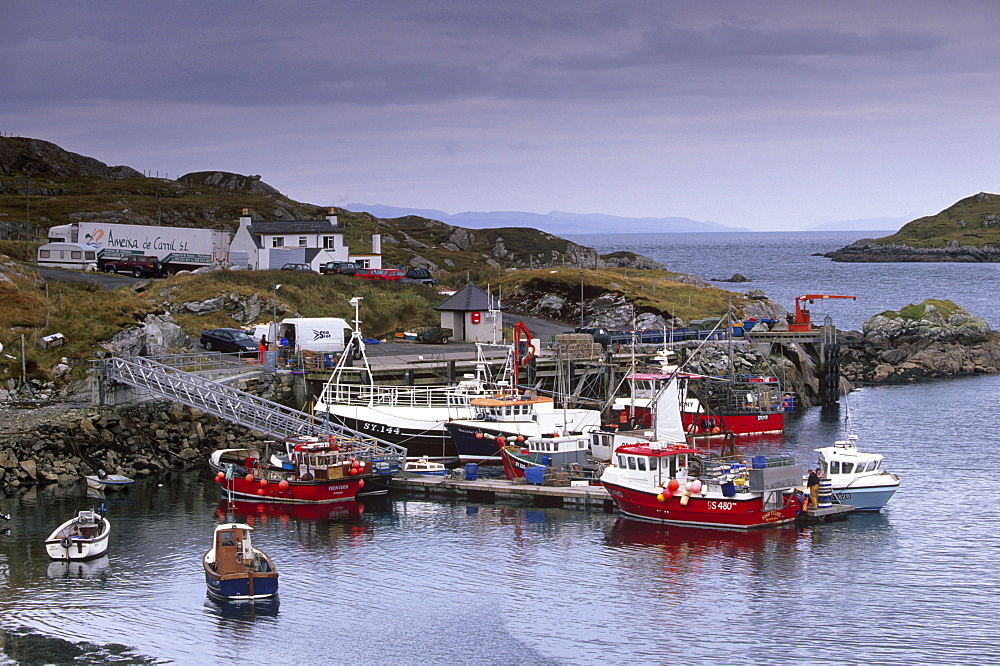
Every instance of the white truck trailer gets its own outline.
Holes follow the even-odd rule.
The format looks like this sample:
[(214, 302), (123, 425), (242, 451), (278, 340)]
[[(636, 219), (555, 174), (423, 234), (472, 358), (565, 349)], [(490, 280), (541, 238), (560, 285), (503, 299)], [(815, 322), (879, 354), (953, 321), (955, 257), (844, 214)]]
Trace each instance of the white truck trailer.
[(75, 222), (70, 224), (54, 226), (48, 230), (49, 243), (73, 243), (95, 251), (98, 269), (103, 269), (105, 263), (130, 255), (142, 255), (156, 257), (167, 272), (172, 274), (180, 270), (191, 270), (228, 261), (231, 233), (227, 230), (120, 224), (99, 222)]

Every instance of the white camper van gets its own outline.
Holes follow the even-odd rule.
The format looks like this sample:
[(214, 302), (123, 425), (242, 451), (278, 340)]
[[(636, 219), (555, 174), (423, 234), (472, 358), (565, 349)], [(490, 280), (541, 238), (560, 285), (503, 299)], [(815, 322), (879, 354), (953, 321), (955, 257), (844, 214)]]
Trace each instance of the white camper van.
[(289, 347), (294, 351), (309, 351), (329, 353), (339, 353), (343, 351), (346, 343), (350, 338), (352, 329), (346, 320), (339, 318), (286, 318), (279, 323), (278, 339), (287, 338), (289, 342)]

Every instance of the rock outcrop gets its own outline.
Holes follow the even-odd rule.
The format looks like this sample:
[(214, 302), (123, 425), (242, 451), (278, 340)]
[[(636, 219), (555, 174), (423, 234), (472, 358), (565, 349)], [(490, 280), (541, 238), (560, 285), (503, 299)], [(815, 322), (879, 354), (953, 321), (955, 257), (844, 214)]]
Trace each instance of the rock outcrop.
[(994, 373), (1000, 371), (1000, 333), (994, 332), (983, 319), (972, 315), (952, 302), (928, 300), (918, 305), (910, 305), (900, 311), (881, 313), (866, 321), (861, 332), (840, 332), (842, 375), (853, 383), (899, 383), (928, 378)]

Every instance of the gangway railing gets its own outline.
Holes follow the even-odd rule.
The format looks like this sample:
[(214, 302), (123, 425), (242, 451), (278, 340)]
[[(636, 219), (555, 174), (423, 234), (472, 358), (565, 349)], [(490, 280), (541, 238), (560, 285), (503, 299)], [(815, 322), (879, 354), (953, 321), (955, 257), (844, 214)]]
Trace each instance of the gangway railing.
[(223, 419), (283, 440), (294, 436), (348, 437), (360, 440), (385, 453), (406, 458), (406, 448), (345, 427), (324, 418), (320, 418), (191, 373), (186, 372), (145, 357), (108, 357), (95, 362), (97, 371), (103, 375), (104, 380), (117, 382), (148, 391), (155, 396), (172, 400)]

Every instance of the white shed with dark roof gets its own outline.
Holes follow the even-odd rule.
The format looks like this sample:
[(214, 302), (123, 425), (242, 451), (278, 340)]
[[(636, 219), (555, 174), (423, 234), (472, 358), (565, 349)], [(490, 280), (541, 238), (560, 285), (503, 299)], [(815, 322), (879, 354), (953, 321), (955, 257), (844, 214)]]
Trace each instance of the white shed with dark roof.
[(441, 327), (453, 329), (452, 340), (471, 342), (500, 342), (503, 338), (503, 331), (501, 311), (506, 309), (499, 301), (487, 292), (470, 282), (444, 302), (434, 308), (441, 313)]

